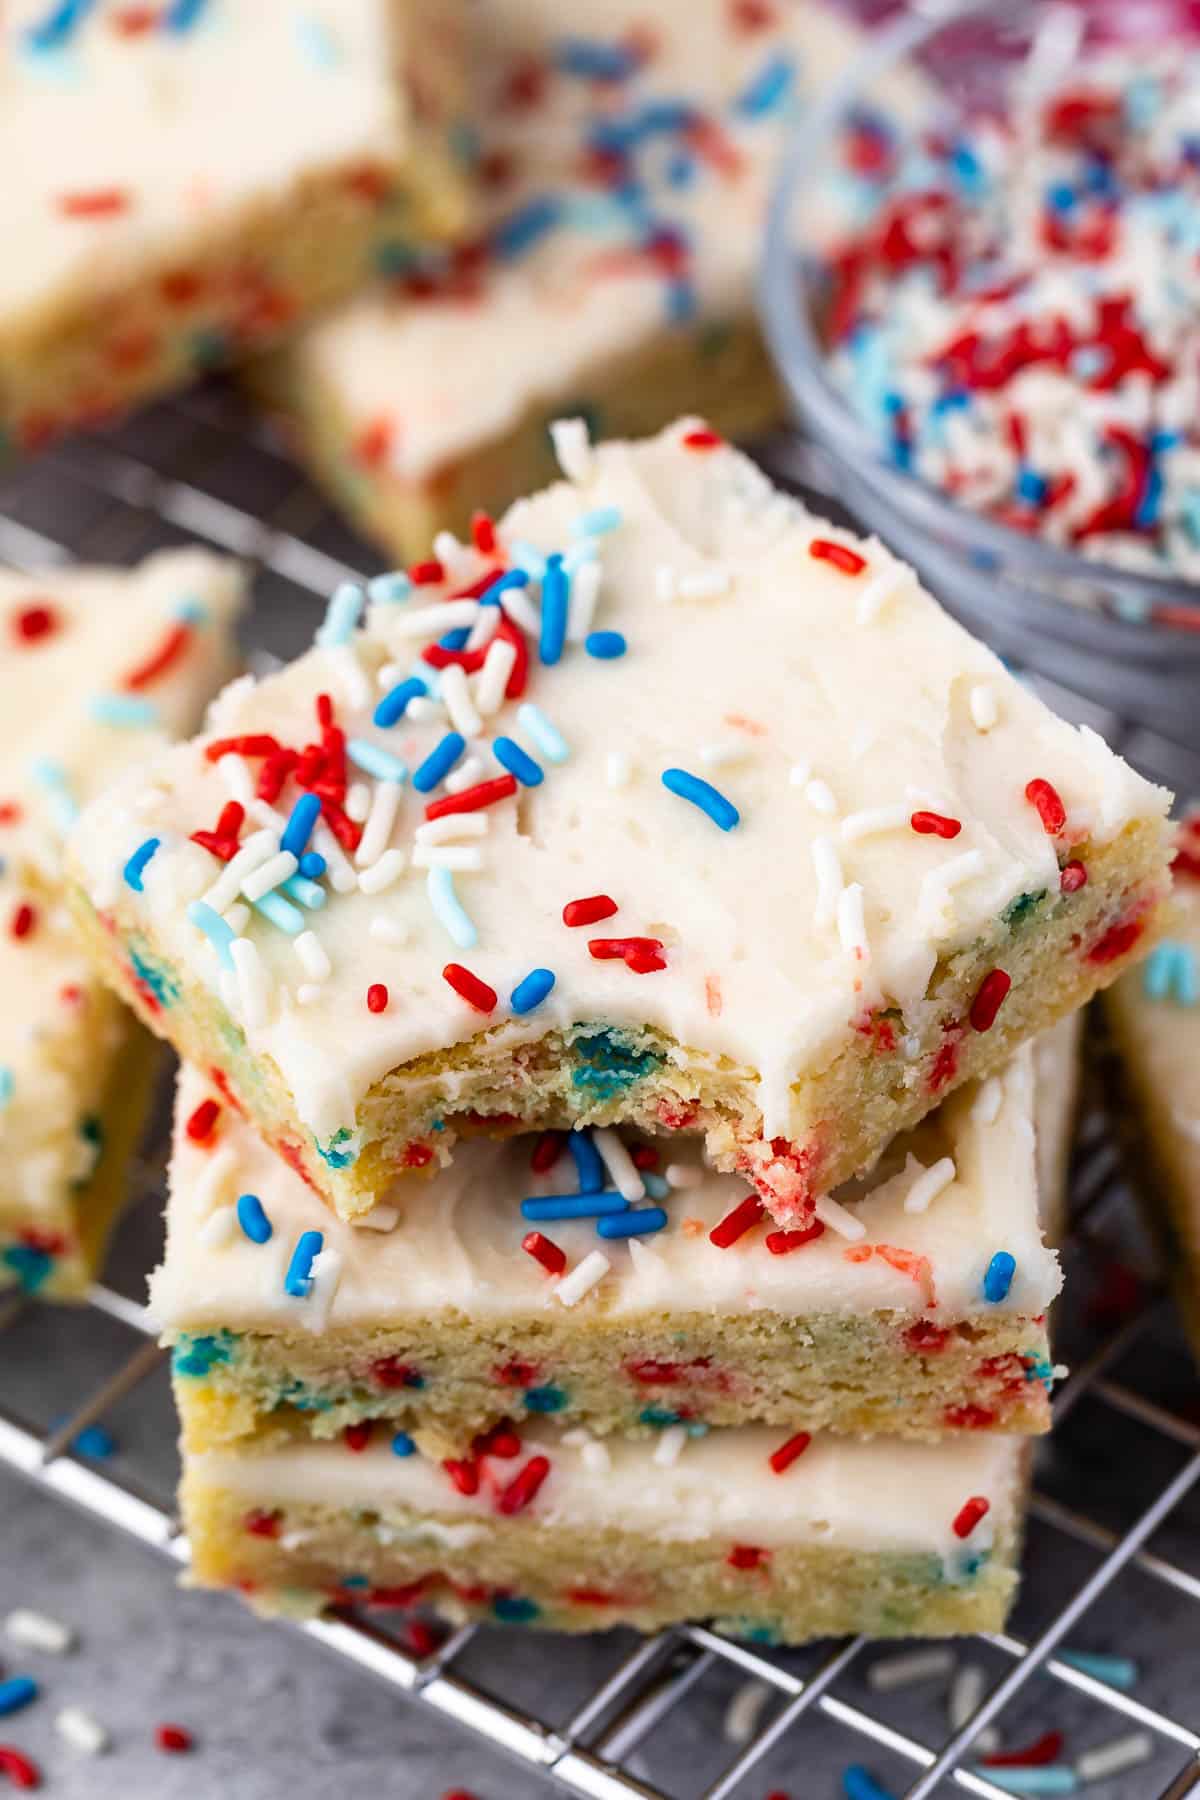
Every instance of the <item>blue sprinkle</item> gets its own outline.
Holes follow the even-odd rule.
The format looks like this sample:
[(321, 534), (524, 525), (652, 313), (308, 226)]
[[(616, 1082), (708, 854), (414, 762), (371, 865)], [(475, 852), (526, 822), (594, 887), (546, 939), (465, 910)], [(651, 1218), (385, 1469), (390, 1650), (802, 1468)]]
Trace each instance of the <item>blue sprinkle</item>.
[(398, 604), (407, 600), (412, 590), (412, 581), (406, 573), (400, 569), (382, 574), (371, 579), (367, 585), (368, 598), (374, 604)]
[(668, 790), (699, 808), (722, 830), (729, 831), (739, 823), (740, 816), (736, 807), (710, 783), (682, 769), (670, 768), (662, 772), (662, 783)]
[(497, 1595), (492, 1602), (492, 1612), (498, 1621), (510, 1624), (528, 1624), (534, 1622), (540, 1615), (540, 1609), (537, 1603), (531, 1598), (515, 1595)]
[(280, 839), (280, 849), (295, 856), (299, 864), (321, 811), (321, 800), (317, 795), (305, 792), (296, 800)]
[(677, 152), (671, 156), (666, 169), (666, 178), (669, 185), (680, 189), (690, 187), (696, 178), (697, 165), (694, 157), (683, 152)]
[(543, 237), (558, 226), (562, 217), (562, 202), (556, 195), (548, 194), (534, 198), (503, 221), (492, 234), (491, 245), (494, 255), (503, 260), (514, 259), (531, 248)]
[(878, 1783), (864, 1766), (852, 1763), (843, 1772), (842, 1783), (845, 1800), (893, 1800), (892, 1795)]
[(696, 292), (690, 281), (675, 279), (667, 284), (667, 313), (669, 322), (677, 324), (687, 323), (695, 317), (697, 309)]
[(501, 595), (506, 591), (527, 587), (531, 576), (525, 567), (512, 567), (499, 576), (484, 590), (479, 599), (479, 605), (499, 604)]
[(744, 117), (751, 118), (760, 117), (780, 106), (791, 90), (795, 71), (791, 58), (778, 54), (771, 57), (734, 102), (734, 111)]
[(355, 582), (343, 581), (335, 590), (328, 603), (323, 621), (315, 635), (315, 643), (319, 647), (328, 649), (347, 644), (359, 622), (364, 597), (362, 588)]
[(143, 872), (160, 845), (161, 840), (155, 836), (143, 841), (124, 864), (123, 877), (127, 885), (136, 892), (143, 892)]
[(517, 984), (510, 996), (510, 1004), (514, 1013), (524, 1015), (536, 1009), (547, 997), (554, 987), (556, 978), (552, 971), (544, 968), (537, 968), (532, 971)]
[(1006, 1299), (1009, 1293), (1015, 1273), (1016, 1265), (1014, 1257), (1009, 1252), (999, 1251), (994, 1254), (987, 1267), (983, 1281), (983, 1298), (990, 1303), (999, 1303)]
[(526, 701), (518, 708), (518, 719), (546, 758), (553, 763), (560, 764), (568, 760), (570, 753), (569, 747), (557, 728), (535, 704)]
[(16, 1712), (36, 1699), (39, 1692), (38, 1684), (29, 1676), (14, 1676), (0, 1682), (0, 1717)]
[(596, 508), (575, 518), (571, 526), (572, 534), (577, 537), (598, 537), (611, 532), (620, 526), (623, 516), (620, 508), (613, 506)]
[(1018, 498), (1033, 506), (1040, 506), (1044, 501), (1049, 487), (1046, 479), (1028, 466), (1021, 466), (1015, 486)]
[(580, 1193), (598, 1193), (604, 1189), (606, 1177), (605, 1166), (596, 1148), (590, 1132), (586, 1130), (573, 1129), (568, 1136), (568, 1146), (576, 1168)]
[(527, 1410), (537, 1413), (552, 1413), (562, 1410), (567, 1402), (567, 1396), (564, 1390), (554, 1385), (547, 1385), (528, 1389), (523, 1396), (523, 1403)]
[(312, 1284), (312, 1265), (323, 1246), (323, 1232), (309, 1229), (303, 1232), (295, 1245), (284, 1279), (285, 1293), (296, 1298), (306, 1298), (310, 1292)]
[(1123, 1691), (1130, 1691), (1136, 1686), (1140, 1673), (1137, 1663), (1129, 1658), (1060, 1648), (1055, 1654), (1061, 1661), (1076, 1669)]
[(236, 1205), (237, 1220), (245, 1236), (255, 1244), (262, 1244), (268, 1241), (273, 1233), (273, 1228), (259, 1197), (252, 1193), (244, 1193), (238, 1197)]
[(588, 1192), (528, 1197), (522, 1201), (520, 1209), (523, 1217), (532, 1222), (558, 1221), (583, 1218), (598, 1218), (605, 1215), (623, 1212), (628, 1209), (628, 1202), (617, 1192)]
[(626, 653), (627, 645), (624, 635), (619, 632), (611, 630), (597, 630), (589, 633), (585, 640), (585, 649), (588, 654), (597, 659), (608, 660), (619, 658)]
[(0, 1066), (0, 1108), (8, 1105), (12, 1098), (15, 1086), (15, 1080), (11, 1069), (5, 1066)]
[(662, 1176), (651, 1171), (642, 1173), (643, 1183), (648, 1196), (655, 1200), (663, 1200), (667, 1198), (671, 1191), (670, 1183)]
[(89, 701), (89, 715), (99, 723), (125, 728), (149, 728), (159, 721), (159, 711), (154, 703), (134, 695), (116, 694), (98, 694)]
[(569, 580), (560, 554), (549, 555), (541, 592), (541, 618), (539, 652), (543, 665), (554, 665), (560, 660), (565, 642), (568, 612)]
[(1185, 1006), (1196, 1006), (1200, 1000), (1195, 951), (1189, 946), (1173, 940), (1164, 940), (1155, 947), (1144, 967), (1143, 984), (1146, 997), (1156, 1001), (1172, 999)]
[(453, 942), (462, 949), (472, 949), (478, 941), (477, 930), (458, 897), (451, 869), (436, 866), (427, 872), (427, 895), (437, 918)]
[(96, 0), (60, 0), (59, 4), (52, 6), (45, 19), (39, 24), (29, 27), (26, 36), (27, 42), (34, 49), (40, 51), (52, 50), (62, 47), (96, 4)]
[(409, 672), (411, 677), (424, 682), (426, 691), (432, 698), (439, 698), (441, 693), (441, 679), (440, 672), (422, 658), (418, 657)]
[(313, 851), (308, 851), (299, 858), (299, 873), (304, 879), (314, 881), (318, 880), (326, 873), (326, 860), (320, 853)]
[(116, 1442), (112, 1434), (103, 1426), (97, 1423), (93, 1423), (80, 1430), (72, 1441), (72, 1449), (79, 1454), (98, 1460), (105, 1460), (115, 1454)]
[(47, 793), (56, 825), (60, 830), (67, 831), (72, 827), (79, 814), (79, 808), (71, 791), (69, 777), (62, 765), (48, 758), (37, 758), (30, 767), (31, 776)]
[(1050, 209), (1059, 213), (1067, 213), (1073, 210), (1078, 202), (1076, 192), (1069, 182), (1064, 181), (1051, 184), (1046, 192), (1046, 202)]
[(408, 767), (403, 761), (392, 753), (365, 740), (354, 738), (346, 742), (346, 754), (354, 765), (376, 779), (402, 783), (408, 778)]
[(438, 640), (439, 647), (451, 651), (458, 651), (464, 649), (470, 636), (471, 627), (463, 626), (451, 630)]
[(667, 1213), (662, 1207), (631, 1208), (619, 1216), (602, 1217), (598, 1220), (596, 1229), (599, 1235), (607, 1239), (624, 1238), (649, 1234), (663, 1229), (667, 1223)]
[(633, 50), (622, 45), (575, 37), (563, 39), (556, 49), (554, 59), (557, 67), (564, 73), (587, 81), (620, 82), (629, 78), (638, 69), (638, 58)]
[(394, 1454), (402, 1458), (407, 1458), (416, 1453), (416, 1445), (412, 1437), (406, 1431), (398, 1430), (393, 1436), (391, 1442), (391, 1449)]
[(512, 738), (502, 735), (493, 741), (492, 749), (497, 761), (524, 786), (537, 786), (544, 780), (544, 772), (538, 763)]
[(305, 929), (306, 923), (302, 913), (277, 891), (271, 891), (252, 903), (253, 909), (288, 936), (295, 937)]
[(211, 941), (218, 952), (222, 966), (232, 971), (233, 965), (230, 949), (236, 935), (223, 917), (205, 902), (195, 901), (188, 905), (186, 915), (189, 921)]
[(376, 726), (386, 728), (394, 726), (401, 718), (412, 700), (429, 692), (426, 682), (419, 676), (411, 675), (389, 691), (378, 703), (373, 714), (373, 721)]
[(460, 759), (465, 748), (465, 741), (462, 735), (454, 730), (445, 735), (419, 766), (412, 777), (413, 788), (422, 793), (429, 792), (440, 784)]
[(195, 25), (205, 8), (208, 0), (172, 0), (161, 17), (162, 26), (165, 30), (174, 34), (183, 34)]
[(308, 910), (319, 910), (324, 907), (327, 901), (326, 891), (315, 882), (297, 873), (281, 884), (281, 892), (289, 896)]

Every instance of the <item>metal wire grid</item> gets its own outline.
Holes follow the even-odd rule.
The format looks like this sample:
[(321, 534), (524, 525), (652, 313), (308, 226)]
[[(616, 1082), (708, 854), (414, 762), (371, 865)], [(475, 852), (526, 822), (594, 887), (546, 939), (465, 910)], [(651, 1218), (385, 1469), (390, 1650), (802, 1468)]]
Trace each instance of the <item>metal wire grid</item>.
[[(1006, 1632), (980, 1640), (1009, 1665), (968, 1722), (941, 1743), (928, 1742), (834, 1690), (856, 1671), (865, 1640), (840, 1643), (800, 1674), (772, 1653), (690, 1626), (641, 1641), (565, 1723), (554, 1726), (486, 1691), (462, 1666), (476, 1627), (462, 1628), (424, 1659), (414, 1656), (368, 1618), (346, 1618), (292, 1626), (333, 1654), (475, 1733), (573, 1793), (601, 1800), (669, 1800), (667, 1790), (644, 1780), (632, 1767), (639, 1750), (713, 1670), (731, 1671), (766, 1684), (777, 1707), (767, 1723), (692, 1800), (728, 1800), (786, 1740), (802, 1756), (820, 1722), (841, 1728), (865, 1751), (886, 1752), (913, 1774), (902, 1800), (922, 1800), (950, 1790), (1001, 1800), (1005, 1791), (966, 1765), (978, 1734), (1041, 1677), (1103, 1709), (1115, 1729), (1142, 1728), (1184, 1759), (1158, 1800), (1200, 1794), (1200, 1729), (1112, 1686), (1055, 1654), (1080, 1620), (1130, 1570), (1200, 1605), (1200, 1575), (1150, 1548), (1151, 1540), (1200, 1481), (1200, 1426), (1110, 1373), (1151, 1331), (1164, 1302), (1153, 1292), (1119, 1330), (1087, 1355), (1055, 1397), (1058, 1423), (1084, 1400), (1103, 1408), (1115, 1431), (1134, 1424), (1184, 1453), (1184, 1460), (1121, 1532), (1051, 1493), (1034, 1492), (1031, 1518), (1101, 1559), (1048, 1624), (1026, 1640)], [(281, 578), (285, 586), (275, 597), (282, 638), (307, 635), (302, 598), (323, 600), (339, 579), (362, 574), (369, 555), (337, 523), (226, 391), (216, 387), (155, 410), (114, 436), (77, 440), (18, 475), (0, 495), (0, 558), (29, 567), (86, 559), (129, 560), (183, 533), (249, 559), (263, 583)], [(115, 1373), (84, 1395), (65, 1396), (60, 1421), (48, 1432), (0, 1406), (0, 1465), (184, 1566), (188, 1550), (176, 1519), (138, 1476), (93, 1467), (70, 1448), (79, 1431), (105, 1415), (162, 1363), (144, 1308), (109, 1286), (97, 1285), (85, 1310), (117, 1321), (141, 1340)], [(1067, 1253), (1090, 1254), (1097, 1218), (1122, 1200), (1116, 1154), (1096, 1114), (1082, 1131), (1073, 1176), (1073, 1225)], [(1148, 771), (1190, 789), (1200, 784), (1200, 759), (1105, 718), (1095, 721)], [(30, 1303), (14, 1295), (0, 1304), (0, 1347)], [(60, 1312), (57, 1329), (70, 1332), (74, 1314)], [(1188, 1625), (1200, 1645), (1200, 1611)], [(263, 606), (271, 636), (270, 595)]]

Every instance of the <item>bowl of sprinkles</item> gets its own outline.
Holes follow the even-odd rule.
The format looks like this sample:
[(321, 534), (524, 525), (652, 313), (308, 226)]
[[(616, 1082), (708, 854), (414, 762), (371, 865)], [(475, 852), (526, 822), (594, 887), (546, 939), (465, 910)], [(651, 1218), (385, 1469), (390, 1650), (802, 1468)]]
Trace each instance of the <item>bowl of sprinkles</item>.
[(774, 200), (761, 288), (767, 329), (781, 374), (833, 492), (916, 567), (947, 605), (1004, 654), (1182, 742), (1200, 743), (1200, 10), (1179, 0), (1077, 4), (964, 0), (893, 20), (798, 131), (783, 162)]

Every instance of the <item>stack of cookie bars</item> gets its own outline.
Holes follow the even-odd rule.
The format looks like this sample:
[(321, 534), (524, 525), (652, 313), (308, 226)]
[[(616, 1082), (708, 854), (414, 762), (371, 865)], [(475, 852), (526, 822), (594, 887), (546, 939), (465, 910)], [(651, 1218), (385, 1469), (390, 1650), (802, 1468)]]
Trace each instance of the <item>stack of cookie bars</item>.
[(174, 1353), (185, 1448), (183, 1503), (199, 1583), (240, 1588), (262, 1609), (306, 1612), (354, 1600), (571, 1629), (709, 1618), (764, 1640), (998, 1628), (1015, 1585), (1027, 1440), (1048, 1425), (1048, 1310), (1060, 1281), (1045, 1235), (1059, 1185), (1071, 1086), (1070, 1014), (1153, 943), (1168, 888), (1167, 800), (1088, 732), (1063, 724), (948, 617), (884, 548), (810, 516), (701, 420), (687, 418), (646, 442), (593, 444), (578, 419), (553, 428), (563, 479), (406, 570), (334, 594), (312, 651), (279, 673), (229, 686), (199, 737), (116, 782), (84, 814), (71, 837), (71, 900), (98, 969), (182, 1056), (166, 1252), (153, 1300)]

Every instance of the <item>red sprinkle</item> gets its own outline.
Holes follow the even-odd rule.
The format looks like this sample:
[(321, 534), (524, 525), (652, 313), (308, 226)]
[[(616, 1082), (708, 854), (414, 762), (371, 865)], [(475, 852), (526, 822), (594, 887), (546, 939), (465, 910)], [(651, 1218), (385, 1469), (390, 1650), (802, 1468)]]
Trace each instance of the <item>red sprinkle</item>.
[(394, 1355), (374, 1359), (369, 1368), (370, 1378), (375, 1384), (389, 1390), (404, 1388), (420, 1388), (424, 1383), (417, 1367), (402, 1361)]
[(812, 1440), (812, 1434), (800, 1431), (772, 1452), (768, 1459), (771, 1469), (778, 1474), (784, 1473), (808, 1448)]
[(74, 218), (99, 218), (115, 216), (127, 210), (129, 205), (129, 197), (126, 190), (115, 187), (85, 191), (68, 192), (58, 197), (58, 209), (64, 216)]
[(986, 1032), (994, 1023), (999, 1010), (1012, 985), (1010, 976), (1001, 969), (997, 968), (990, 971), (984, 978), (971, 1004), (968, 1017), (972, 1028), (979, 1033)]
[(179, 622), (168, 630), (158, 648), (125, 677), (123, 685), (127, 689), (135, 691), (149, 685), (167, 670), (185, 654), (192, 637), (191, 627), (186, 622)]
[(1025, 798), (1036, 808), (1046, 834), (1054, 838), (1062, 833), (1066, 823), (1066, 810), (1060, 795), (1050, 782), (1041, 778), (1035, 778), (1028, 783), (1025, 789)]
[(442, 1465), (456, 1488), (462, 1494), (468, 1496), (474, 1495), (478, 1491), (479, 1473), (474, 1459), (445, 1459)]
[(476, 784), (457, 793), (452, 793), (431, 802), (425, 807), (425, 816), (428, 821), (441, 817), (483, 809), (513, 795), (517, 789), (516, 777), (507, 773)]
[(0, 1744), (0, 1772), (14, 1788), (33, 1790), (40, 1787), (42, 1778), (40, 1768), (15, 1747)]
[(955, 1535), (960, 1539), (968, 1538), (990, 1509), (990, 1500), (981, 1496), (973, 1496), (965, 1502), (953, 1521), (952, 1528)]
[(23, 939), (32, 933), (36, 918), (35, 909), (28, 903), (20, 903), (14, 911), (10, 926), (11, 935), (16, 939)]
[(798, 1229), (772, 1232), (767, 1235), (765, 1241), (766, 1247), (771, 1254), (776, 1255), (788, 1254), (818, 1239), (824, 1234), (826, 1227), (820, 1220), (814, 1220), (808, 1227)]
[(1118, 959), (1130, 950), (1142, 934), (1143, 922), (1140, 918), (1117, 923), (1108, 929), (1087, 952), (1087, 959), (1090, 963), (1103, 965)]
[(556, 1244), (537, 1231), (529, 1231), (522, 1240), (522, 1248), (528, 1254), (551, 1276), (561, 1275), (565, 1268), (567, 1259), (564, 1251)]
[(200, 1143), (208, 1140), (212, 1133), (220, 1112), (219, 1103), (210, 1097), (198, 1104), (187, 1119), (185, 1127), (186, 1134), (190, 1141)]
[(1064, 1738), (1060, 1731), (1052, 1730), (1045, 1733), (1031, 1744), (1020, 1749), (1007, 1751), (995, 1751), (982, 1757), (983, 1764), (990, 1767), (1025, 1767), (1040, 1766), (1057, 1762), (1063, 1752)]
[(499, 1495), (496, 1502), (496, 1511), (505, 1516), (511, 1516), (521, 1512), (533, 1501), (550, 1470), (550, 1459), (538, 1454), (530, 1460)]
[(354, 1453), (360, 1453), (366, 1449), (372, 1434), (372, 1423), (368, 1420), (355, 1422), (346, 1426), (343, 1431), (343, 1441), (347, 1449)]
[(482, 555), (491, 555), (495, 552), (497, 544), (495, 526), (490, 515), (482, 511), (478, 511), (473, 514), (471, 521), (471, 535), (474, 546)]
[(709, 1234), (710, 1242), (720, 1249), (729, 1248), (762, 1220), (765, 1210), (763, 1202), (755, 1195), (751, 1194), (746, 1197), (711, 1229)]
[(443, 970), (443, 977), (456, 993), (474, 1009), (484, 1014), (491, 1014), (498, 1002), (496, 991), (464, 967), (455, 963), (448, 963)]
[(819, 538), (812, 541), (809, 547), (809, 554), (813, 559), (827, 562), (846, 575), (855, 576), (861, 573), (867, 566), (866, 559), (857, 552), (845, 545), (829, 540)]
[(920, 835), (933, 835), (949, 840), (958, 836), (962, 828), (961, 821), (935, 812), (923, 810), (913, 812), (910, 820), (911, 828)]
[(623, 959), (633, 972), (646, 973), (665, 968), (666, 964), (661, 955), (663, 946), (660, 940), (651, 937), (636, 937), (588, 940), (589, 952), (594, 959), (605, 960)]
[(1060, 873), (1060, 891), (1066, 894), (1072, 894), (1082, 889), (1088, 882), (1088, 873), (1085, 865), (1077, 860), (1071, 860), (1063, 866)]
[(507, 1460), (519, 1456), (522, 1446), (519, 1434), (508, 1421), (502, 1420), (486, 1432), (478, 1434), (473, 1441), (472, 1448), (476, 1456), (487, 1456)]
[(380, 983), (373, 983), (368, 987), (366, 1000), (368, 1009), (372, 1014), (380, 1014), (386, 1010), (389, 1002), (389, 995), (387, 985)]
[(613, 916), (618, 910), (617, 903), (608, 895), (601, 894), (570, 901), (564, 906), (562, 916), (565, 925), (572, 928), (589, 925)]
[(752, 1570), (766, 1565), (769, 1560), (770, 1552), (762, 1548), (751, 1545), (733, 1545), (726, 1558), (727, 1564), (737, 1570)]
[(408, 571), (409, 578), (415, 586), (440, 584), (446, 580), (445, 567), (436, 557), (412, 564)]
[(384, 414), (368, 422), (354, 440), (351, 453), (355, 460), (367, 468), (377, 468), (385, 461), (392, 442), (394, 430), (393, 421)]
[(530, 1158), (530, 1168), (537, 1173), (546, 1173), (553, 1167), (560, 1157), (563, 1147), (563, 1140), (559, 1132), (547, 1131), (539, 1137)]
[(16, 613), (13, 623), (16, 635), (25, 642), (36, 642), (54, 634), (59, 628), (59, 619), (56, 610), (46, 602), (24, 606)]
[(657, 1169), (660, 1161), (659, 1153), (651, 1146), (645, 1144), (634, 1148), (631, 1152), (631, 1160), (640, 1171), (653, 1170)]
[(721, 447), (724, 441), (720, 434), (710, 428), (704, 427), (691, 430), (682, 435), (682, 445), (690, 449), (705, 451)]
[(282, 1516), (279, 1512), (254, 1509), (247, 1513), (243, 1520), (243, 1528), (252, 1535), (270, 1539), (277, 1538), (281, 1529)]
[(928, 1320), (921, 1320), (907, 1328), (903, 1335), (906, 1347), (912, 1352), (930, 1354), (939, 1352), (945, 1348), (949, 1335), (948, 1331)]
[(166, 1752), (175, 1753), (187, 1752), (193, 1748), (194, 1740), (191, 1733), (184, 1727), (174, 1724), (161, 1724), (155, 1728), (155, 1741), (158, 1748)]
[(282, 747), (273, 736), (264, 733), (248, 734), (215, 740), (205, 747), (205, 760), (215, 763), (223, 756), (229, 753), (252, 757), (263, 757), (278, 753)]

